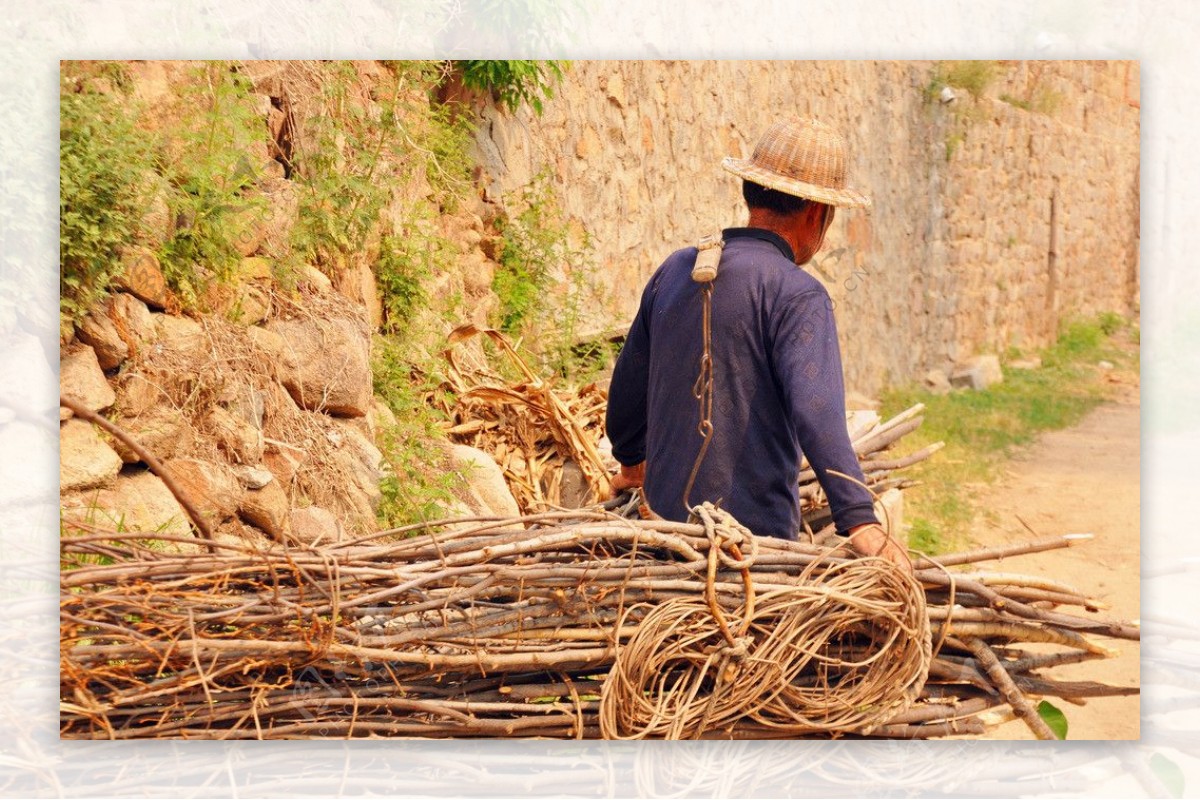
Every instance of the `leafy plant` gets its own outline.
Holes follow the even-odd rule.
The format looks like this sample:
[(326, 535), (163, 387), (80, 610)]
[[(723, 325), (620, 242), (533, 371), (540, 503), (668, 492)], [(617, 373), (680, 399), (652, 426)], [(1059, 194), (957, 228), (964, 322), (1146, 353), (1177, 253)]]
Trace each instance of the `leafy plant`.
[[(295, 257), (322, 266), (328, 274), (337, 272), (351, 255), (363, 251), (374, 237), (382, 235), (382, 211), (393, 198), (394, 187), (424, 179), (433, 191), (432, 201), (440, 211), (454, 207), (468, 191), (471, 162), (469, 151), (471, 127), (468, 119), (430, 101), (430, 94), (442, 76), (435, 62), (387, 62), (393, 79), (383, 98), (376, 98), (374, 109), (364, 101), (353, 65), (345, 63), (326, 65), (320, 102), (323, 111), (309, 119), (305, 146), (295, 153), (295, 177), (302, 191), (297, 223), (291, 236)], [(397, 259), (415, 253), (394, 240), (381, 244), (376, 273), (393, 285), (399, 273)], [(412, 204), (414, 217), (429, 209), (424, 201)], [(401, 291), (412, 291), (412, 286), (400, 286)], [(421, 271), (430, 272), (428, 262)]]
[(464, 86), (477, 91), (490, 93), (495, 100), (514, 113), (523, 103), (528, 103), (539, 116), (544, 112), (543, 99), (553, 99), (555, 85), (562, 79), (565, 62), (556, 61), (510, 60), (461, 60), (453, 62), (461, 75)]
[(202, 288), (210, 281), (228, 281), (240, 257), (239, 246), (241, 237), (251, 236), (256, 216), (264, 212), (264, 202), (247, 191), (258, 178), (262, 164), (255, 163), (250, 153), (263, 136), (262, 124), (250, 99), (250, 82), (225, 62), (210, 62), (198, 69), (195, 81), (181, 98), (186, 111), (176, 128), (171, 130), (170, 145), (163, 148), (161, 169), (174, 189), (170, 197), (171, 210), (179, 224), (172, 238), (164, 244), (160, 258), (164, 276), (186, 305), (194, 305)]
[(997, 66), (995, 62), (983, 60), (970, 60), (964, 61), (938, 62), (925, 94), (929, 100), (937, 98), (943, 87), (948, 86), (965, 90), (976, 100), (980, 99), (997, 76)]
[(83, 317), (102, 296), (121, 269), (121, 250), (134, 242), (148, 202), (146, 177), (152, 170), (151, 150), (146, 140), (135, 128), (129, 110), (109, 96), (101, 93), (70, 64), (65, 64), (60, 84), (60, 324), (68, 328)]
[(1068, 729), (1068, 722), (1062, 711), (1048, 701), (1042, 700), (1035, 709), (1039, 717), (1043, 720), (1058, 739), (1063, 740), (1067, 739)]
[(394, 527), (442, 516), (454, 499), (459, 477), (446, 466), (447, 455), (439, 444), (442, 438), (437, 426), (439, 415), (424, 399), (427, 393), (434, 390), (428, 369), (413, 364), (409, 350), (391, 337), (378, 336), (374, 343), (372, 368), (375, 393), (383, 398), (396, 418), (396, 426), (381, 429), (377, 438), (388, 472), (380, 484), (382, 497), (377, 513), (381, 526)]

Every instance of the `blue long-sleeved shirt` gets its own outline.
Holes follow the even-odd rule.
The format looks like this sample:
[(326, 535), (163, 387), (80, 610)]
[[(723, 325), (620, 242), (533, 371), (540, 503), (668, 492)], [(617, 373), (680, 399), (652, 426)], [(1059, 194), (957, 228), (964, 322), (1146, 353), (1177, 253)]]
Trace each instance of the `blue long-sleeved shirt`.
[[(828, 496), (838, 532), (876, 520), (870, 494), (856, 483), (828, 474), (831, 469), (864, 480), (847, 435), (842, 368), (830, 296), (817, 280), (796, 266), (790, 245), (774, 232), (751, 228), (729, 228), (723, 233), (726, 242), (712, 296), (713, 438), (688, 500), (693, 505), (705, 500), (717, 502), (756, 534), (795, 539), (802, 526), (797, 482), (803, 453)], [(652, 509), (664, 518), (681, 521), (688, 517), (682, 494), (701, 445), (699, 404), (692, 393), (703, 353), (701, 285), (690, 279), (698, 249), (690, 247), (671, 254), (649, 281), (612, 377), (606, 424), (615, 459), (627, 467), (646, 460), (645, 496)]]

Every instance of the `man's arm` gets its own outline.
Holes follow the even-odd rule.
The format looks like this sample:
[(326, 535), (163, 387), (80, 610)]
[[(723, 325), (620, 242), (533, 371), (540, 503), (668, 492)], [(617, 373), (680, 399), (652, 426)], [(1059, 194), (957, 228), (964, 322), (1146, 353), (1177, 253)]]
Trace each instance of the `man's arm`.
[(881, 556), (911, 570), (911, 565), (904, 550), (879, 524), (874, 511), (872, 494), (865, 488), (865, 479), (849, 438), (846, 424), (845, 397), (841, 359), (831, 301), (823, 288), (800, 293), (785, 304), (773, 334), (772, 362), (802, 449), (827, 496), (838, 532), (849, 537), (849, 544), (860, 554)]
[(606, 432), (612, 444), (613, 457), (621, 464), (621, 471), (612, 482), (615, 493), (641, 485), (644, 475), (647, 421), (647, 403), (650, 357), (650, 343), (649, 320), (653, 281), (644, 292), (636, 315), (616, 363), (610, 384), (606, 418)]
[(844, 388), (840, 353), (830, 299), (823, 289), (814, 289), (798, 294), (785, 303), (774, 331), (771, 357), (788, 412), (801, 447), (828, 498), (838, 532), (844, 535), (857, 526), (877, 523), (871, 493), (860, 484), (865, 482), (857, 457), (853, 451), (846, 425)]

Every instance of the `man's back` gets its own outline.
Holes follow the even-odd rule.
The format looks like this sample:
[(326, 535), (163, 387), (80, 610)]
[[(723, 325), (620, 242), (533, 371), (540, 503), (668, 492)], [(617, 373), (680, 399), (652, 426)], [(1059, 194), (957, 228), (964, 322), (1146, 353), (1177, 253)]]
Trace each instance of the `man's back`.
[[(712, 440), (687, 502), (716, 501), (757, 534), (793, 539), (801, 526), (797, 482), (802, 450), (819, 472), (829, 468), (862, 478), (846, 436), (841, 364), (830, 301), (824, 287), (793, 263), (791, 249), (781, 237), (760, 229), (730, 229), (712, 297), (711, 349), (714, 379)], [(608, 430), (617, 459), (626, 464), (646, 459), (645, 493), (652, 510), (667, 519), (686, 520), (684, 490), (701, 444), (699, 402), (681, 387), (692, 387), (699, 373), (703, 349), (701, 289), (690, 277), (697, 250), (688, 248), (672, 253), (651, 280), (612, 379)], [(847, 480), (823, 477), (840, 531), (874, 520), (869, 493)]]

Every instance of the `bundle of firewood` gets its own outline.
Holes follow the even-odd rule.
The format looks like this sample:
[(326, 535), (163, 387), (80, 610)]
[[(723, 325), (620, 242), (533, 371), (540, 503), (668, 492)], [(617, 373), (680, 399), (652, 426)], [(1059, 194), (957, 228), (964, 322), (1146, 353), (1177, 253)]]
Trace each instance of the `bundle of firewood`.
[[(449, 420), (445, 433), (455, 442), (471, 445), (492, 455), (501, 469), (522, 513), (534, 513), (560, 507), (592, 503), (604, 499), (609, 491), (608, 474), (617, 467), (603, 433), (608, 394), (594, 382), (578, 387), (559, 387), (537, 376), (502, 333), (466, 324), (451, 333), (446, 384), (453, 401), (442, 408)], [(885, 421), (874, 411), (852, 411), (847, 414), (848, 431), (869, 488), (879, 496), (892, 487), (904, 489), (914, 482), (893, 473), (928, 458), (943, 446), (940, 442), (900, 456), (895, 449), (899, 441), (922, 424), (924, 405), (918, 404)], [(817, 532), (829, 519), (827, 500), (814, 472), (805, 461), (799, 479), (802, 510)], [(506, 380), (480, 351), (453, 347), (480, 335), (501, 352), (518, 377)], [(582, 481), (573, 499), (562, 488), (568, 463)]]
[(754, 537), (714, 509), (701, 509), (693, 523), (629, 520), (595, 510), (543, 514), (508, 520), (451, 520), (328, 546), (279, 546), (265, 551), (216, 542), (208, 555), (167, 554), (156, 535), (103, 532), (64, 539), (61, 581), (61, 735), (66, 738), (546, 737), (763, 738), (818, 736), (926, 737), (979, 732), (1010, 712), (1026, 720), (1039, 736), (1049, 735), (1030, 699), (1136, 692), (1136, 688), (1062, 682), (1045, 672), (1056, 665), (1112, 655), (1095, 637), (1138, 639), (1137, 627), (1094, 617), (1092, 601), (1073, 588), (1026, 576), (952, 571), (952, 566), (1072, 544), (1071, 537), (917, 562), (915, 580), (881, 559), (855, 559), (814, 545)]

